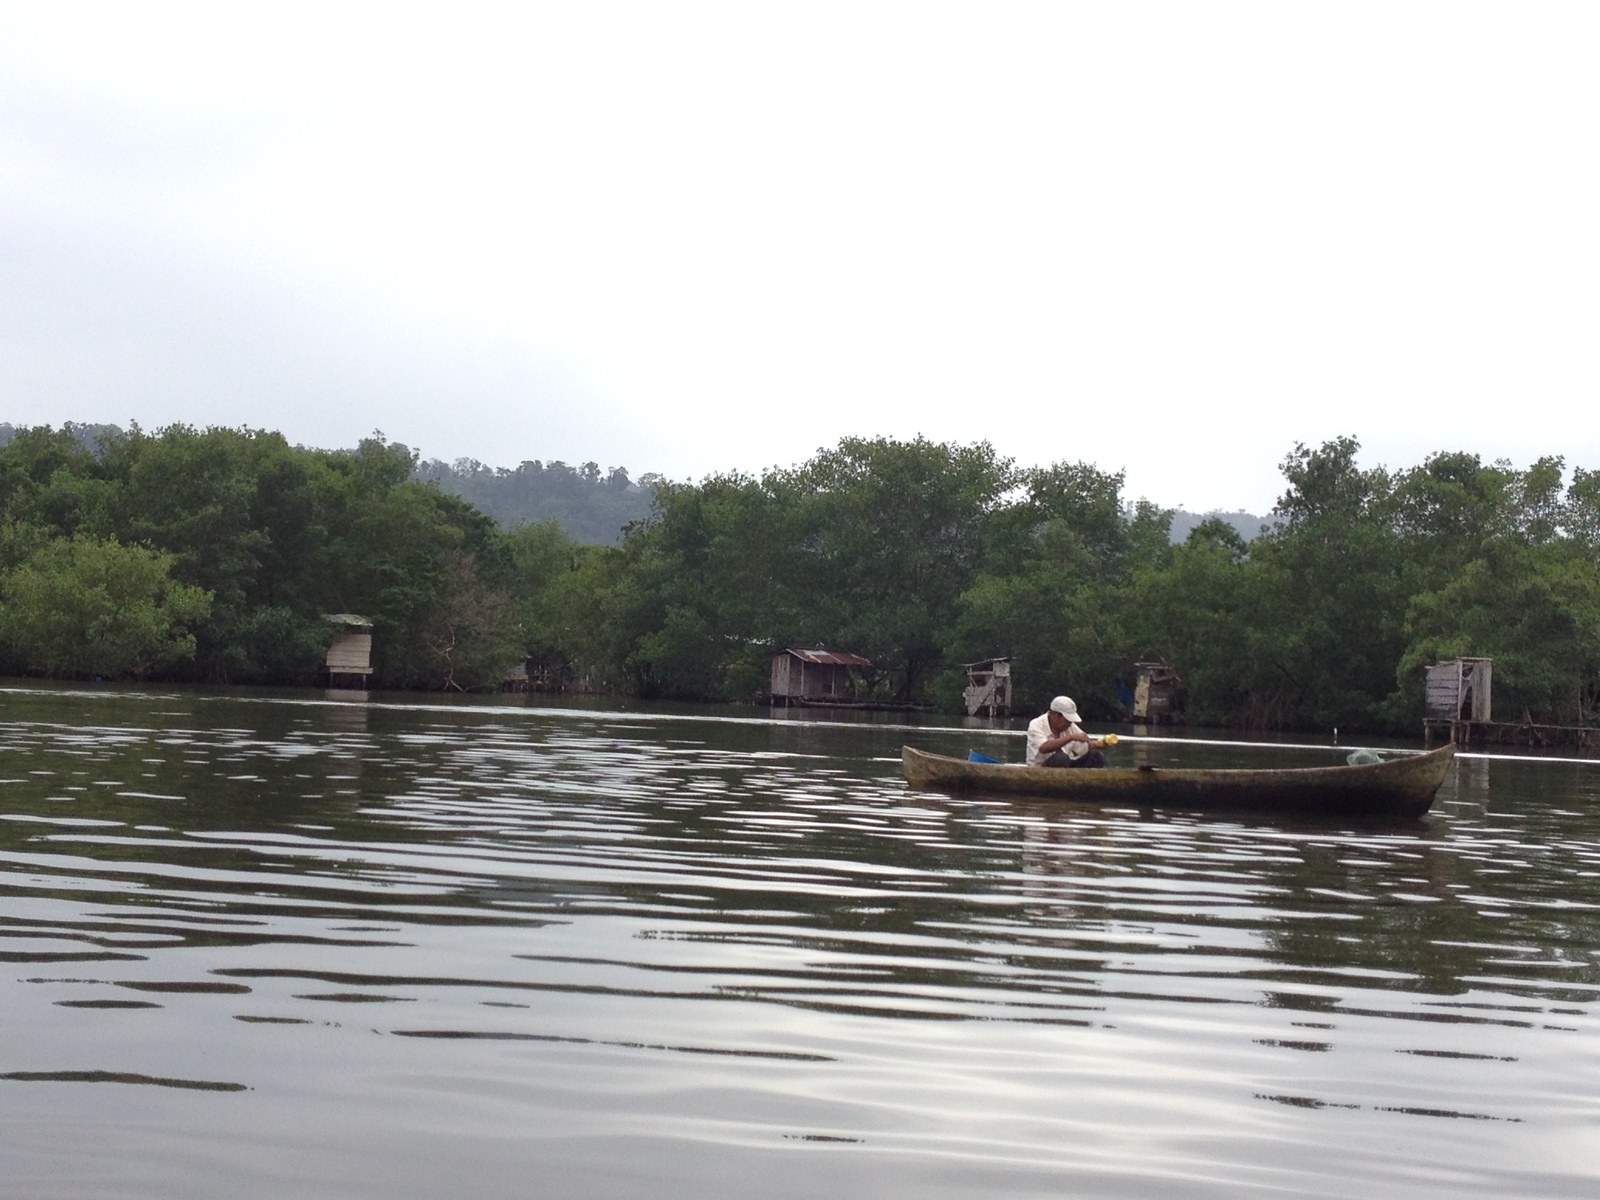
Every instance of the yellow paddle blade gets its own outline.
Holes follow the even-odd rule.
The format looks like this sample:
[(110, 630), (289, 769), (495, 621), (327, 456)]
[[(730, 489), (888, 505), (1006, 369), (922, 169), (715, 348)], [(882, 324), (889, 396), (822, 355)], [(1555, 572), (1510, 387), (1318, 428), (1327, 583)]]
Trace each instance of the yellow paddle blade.
[(1105, 735), (1102, 741), (1105, 746), (1115, 746), (1118, 742), (1118, 736), (1114, 733)]

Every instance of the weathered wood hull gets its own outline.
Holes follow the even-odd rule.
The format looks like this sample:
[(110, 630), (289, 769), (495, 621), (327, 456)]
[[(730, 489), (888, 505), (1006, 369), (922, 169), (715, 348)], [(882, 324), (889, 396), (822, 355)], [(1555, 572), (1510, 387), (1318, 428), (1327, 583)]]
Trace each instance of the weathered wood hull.
[(1031, 768), (1014, 764), (982, 764), (929, 753), (907, 746), (902, 749), (903, 770), (908, 785), (920, 790), (993, 793), (1114, 805), (1173, 807), (1191, 809), (1248, 809), (1299, 815), (1323, 814), (1418, 817), (1428, 810), (1453, 757), (1453, 744), (1430, 752), (1369, 765), (1282, 769), (1186, 769), (1157, 767), (1085, 769)]

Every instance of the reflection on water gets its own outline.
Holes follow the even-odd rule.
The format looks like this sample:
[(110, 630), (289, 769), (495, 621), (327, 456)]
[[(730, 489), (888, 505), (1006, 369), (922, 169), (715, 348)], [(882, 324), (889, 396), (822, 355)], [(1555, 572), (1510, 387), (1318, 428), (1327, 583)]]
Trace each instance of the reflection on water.
[[(8, 1031), (0, 1061), (5, 1176), (26, 1196), (315, 1193), (341, 1196), (847, 1194), (1235, 1195), (1243, 1188), (1322, 1195), (1591, 1195), (1600, 945), (1600, 768), (1569, 764), (1459, 761), (1428, 820), (1394, 826), (1323, 825), (919, 795), (899, 781), (897, 729), (587, 712), (226, 695), (82, 693), (14, 690), (0, 698), (0, 987)], [(1127, 761), (1213, 761), (1238, 749), (1132, 742)], [(927, 731), (916, 744), (962, 754), (971, 731)]]

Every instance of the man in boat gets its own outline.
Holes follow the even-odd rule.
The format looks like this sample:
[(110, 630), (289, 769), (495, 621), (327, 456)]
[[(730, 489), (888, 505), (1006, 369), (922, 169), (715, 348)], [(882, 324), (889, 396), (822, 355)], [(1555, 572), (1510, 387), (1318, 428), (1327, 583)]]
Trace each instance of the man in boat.
[(1080, 719), (1074, 700), (1065, 696), (1057, 696), (1051, 702), (1048, 711), (1031, 722), (1028, 727), (1026, 764), (1031, 767), (1076, 768), (1105, 767), (1105, 759), (1100, 747), (1103, 743), (1096, 742), (1083, 732), (1078, 723)]

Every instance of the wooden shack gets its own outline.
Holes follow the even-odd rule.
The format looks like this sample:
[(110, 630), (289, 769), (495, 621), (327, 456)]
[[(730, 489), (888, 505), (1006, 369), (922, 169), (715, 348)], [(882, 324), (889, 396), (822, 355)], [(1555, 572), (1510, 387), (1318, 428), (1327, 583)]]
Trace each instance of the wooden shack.
[(998, 657), (965, 664), (969, 682), (963, 693), (968, 714), (973, 717), (983, 713), (991, 718), (1010, 715), (1012, 699), (1011, 658)]
[(1491, 694), (1492, 680), (1492, 658), (1462, 657), (1435, 664), (1426, 668), (1424, 703), (1424, 734), (1427, 739), (1436, 729), (1448, 730), (1452, 740), (1465, 742), (1471, 737), (1471, 725), (1488, 725), (1492, 720)]
[(526, 661), (527, 683), (529, 692), (554, 694), (578, 690), (575, 686), (575, 673), (571, 665), (564, 661), (541, 657), (531, 657)]
[(366, 688), (371, 674), (372, 622), (365, 617), (348, 613), (325, 614), (325, 619), (337, 629), (327, 651), (324, 664), (330, 688), (347, 687)]
[(1134, 663), (1136, 679), (1134, 692), (1133, 715), (1136, 721), (1158, 724), (1171, 719), (1176, 711), (1179, 679), (1176, 671), (1164, 663), (1152, 662)]
[(850, 671), (872, 668), (871, 660), (846, 652), (824, 649), (789, 648), (774, 653), (771, 658), (771, 699), (774, 704), (806, 703), (817, 704), (845, 702), (852, 696)]

